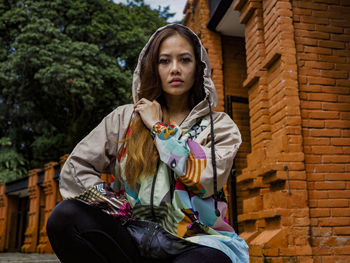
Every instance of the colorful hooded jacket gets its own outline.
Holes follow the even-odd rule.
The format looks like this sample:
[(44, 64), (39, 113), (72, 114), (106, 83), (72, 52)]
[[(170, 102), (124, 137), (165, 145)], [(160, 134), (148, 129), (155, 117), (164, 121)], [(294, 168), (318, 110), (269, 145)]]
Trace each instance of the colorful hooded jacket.
[[(74, 198), (93, 187), (106, 196), (111, 195), (111, 191), (125, 199), (127, 205), (131, 207), (132, 217), (137, 219), (155, 221), (172, 234), (198, 244), (219, 249), (231, 258), (232, 262), (249, 262), (248, 247), (244, 240), (237, 236), (233, 229), (226, 220), (227, 204), (222, 190), (227, 181), (236, 154), (241, 143), (241, 136), (237, 127), (230, 117), (222, 112), (213, 112), (214, 135), (217, 177), (217, 189), (219, 189), (218, 208), (220, 212), (220, 217), (215, 214), (213, 192), (213, 169), (212, 162), (209, 105), (209, 100), (213, 109), (217, 104), (217, 94), (211, 78), (211, 70), (206, 49), (201, 45), (201, 59), (205, 66), (204, 73), (204, 86), (206, 97), (192, 109), (180, 126), (174, 126), (163, 123), (158, 123), (154, 126), (150, 135), (154, 137), (154, 142), (158, 150), (160, 158), (157, 171), (154, 175), (141, 176), (136, 188), (132, 189), (126, 182), (123, 170), (126, 158), (125, 153), (125, 138), (132, 127), (133, 109), (133, 104), (121, 106), (105, 117), (99, 125), (76, 146), (63, 166), (60, 176), (60, 191), (63, 198)], [(157, 33), (166, 27), (159, 29), (150, 39), (140, 54), (137, 67), (134, 72), (132, 89), (134, 102), (138, 102), (137, 92), (140, 87), (140, 64), (147, 48)], [(100, 173), (113, 173), (116, 179), (110, 188), (100, 178)]]

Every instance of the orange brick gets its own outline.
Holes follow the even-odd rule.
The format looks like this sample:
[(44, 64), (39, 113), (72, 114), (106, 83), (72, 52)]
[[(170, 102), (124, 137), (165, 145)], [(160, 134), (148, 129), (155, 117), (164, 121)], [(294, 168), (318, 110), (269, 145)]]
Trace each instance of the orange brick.
[[(294, 16), (295, 15), (310, 15), (312, 14), (312, 10), (311, 9), (307, 9), (303, 8), (293, 7)], [(315, 26), (311, 24), (300, 23), (296, 23), (296, 25), (298, 25), (298, 26), (299, 27), (295, 26), (297, 28), (302, 28), (299, 25), (310, 25)], [(304, 28), (306, 29), (310, 29), (314, 30), (314, 27), (310, 28)]]
[[(350, 126), (350, 121), (344, 120), (326, 120), (325, 123), (325, 127), (328, 128), (349, 128)], [(342, 142), (340, 143), (344, 143), (346, 142)]]
[[(316, 46), (317, 44), (317, 39), (314, 39), (306, 37), (300, 37), (297, 39), (297, 43), (303, 45), (305, 45)], [(302, 47), (304, 46), (300, 46)]]
[[(314, 181), (319, 181), (324, 180), (324, 175), (321, 173), (309, 173), (307, 177), (307, 178), (309, 182)], [(307, 163), (306, 166), (308, 165)]]
[(306, 68), (323, 69), (332, 69), (334, 68), (334, 64), (332, 63), (325, 62), (319, 61), (313, 60), (315, 61), (305, 61), (304, 67)]
[[(308, 100), (325, 101), (337, 101), (338, 97), (338, 96), (334, 94), (320, 93), (309, 93), (307, 97)], [(316, 78), (321, 80), (324, 78)], [(310, 76), (308, 79), (310, 80)]]
[(323, 182), (315, 182), (315, 189), (321, 189), (319, 190), (325, 189), (329, 190), (334, 189), (344, 189), (345, 187), (345, 185), (343, 183), (339, 182), (330, 181), (327, 181)]
[(350, 111), (350, 109), (349, 104), (345, 103), (330, 103), (324, 102), (326, 103), (322, 103), (322, 109), (326, 110), (330, 110), (333, 111), (331, 110), (344, 111)]
[(344, 130), (344, 128), (341, 132), (341, 136), (344, 137), (350, 137), (350, 130)]
[[(342, 145), (349, 146), (350, 144), (350, 138), (331, 138), (331, 144), (334, 145), (340, 145), (344, 146)], [(350, 124), (350, 121), (347, 122)]]
[(332, 12), (336, 12), (336, 13), (345, 15), (349, 13), (350, 12), (350, 8), (348, 7), (346, 7), (346, 5), (349, 6), (349, 3), (345, 4), (345, 0), (341, 5), (330, 5), (328, 8), (329, 11)]
[(312, 199), (328, 199), (328, 191), (324, 190), (309, 190), (309, 198)]
[(318, 46), (322, 47), (331, 48), (343, 49), (345, 46), (343, 42), (333, 41), (319, 40), (318, 42)]
[(339, 154), (343, 153), (343, 149), (339, 146), (312, 146), (311, 148), (313, 153), (316, 154)]
[(321, 61), (327, 62), (330, 63), (346, 63), (346, 58), (332, 55), (325, 55), (321, 54), (323, 55), (319, 55), (318, 60)]
[(349, 42), (350, 40), (350, 35), (340, 34), (331, 34), (331, 40), (340, 41)]
[(318, 200), (317, 203), (318, 207), (331, 207), (329, 208), (336, 207), (348, 207), (349, 205), (349, 200), (345, 199), (334, 199), (332, 200)]
[(330, 256), (325, 256), (321, 257), (322, 263), (335, 263), (333, 262), (340, 263), (346, 263), (350, 262), (350, 257), (348, 256), (343, 256), (345, 255), (337, 256), (334, 255)]
[(329, 85), (333, 85), (337, 82), (332, 78), (318, 77), (308, 76), (307, 79), (310, 84), (316, 84)]
[(290, 181), (290, 187), (293, 189), (306, 189), (306, 182), (302, 181)]
[(330, 209), (328, 208), (312, 208), (314, 209), (310, 209), (310, 216), (313, 217), (329, 217), (331, 213), (330, 214)]
[(262, 200), (261, 196), (256, 196), (258, 197), (254, 197), (244, 200), (243, 201), (243, 212), (245, 213), (254, 212), (258, 211), (262, 209)]
[(344, 32), (344, 29), (342, 27), (338, 27), (327, 25), (322, 25), (316, 24), (315, 26), (315, 30), (322, 32), (333, 33), (340, 33), (340, 34)]
[[(350, 87), (350, 80), (339, 79), (337, 80), (336, 81), (337, 86), (341, 86)], [(349, 108), (348, 109), (349, 111)]]
[(331, 211), (331, 215), (334, 217), (350, 217), (350, 208), (332, 208)]
[(346, 226), (344, 227), (335, 227), (334, 230), (334, 234), (337, 235), (350, 235), (350, 226)]
[(304, 145), (330, 145), (331, 139), (329, 138), (312, 137), (311, 137), (305, 137), (304, 140)]
[[(296, 6), (301, 8), (315, 10), (327, 10), (328, 8), (326, 4), (315, 3), (306, 1), (298, 1), (297, 3), (296, 1)], [(318, 24), (317, 22), (316, 24)]]
[[(349, 198), (350, 200), (350, 190), (330, 190), (328, 191), (327, 191), (330, 199), (331, 198), (335, 198), (333, 199), (337, 198), (340, 199), (345, 198)], [(345, 175), (345, 174), (346, 173), (342, 174)], [(348, 177), (347, 180), (349, 180)]]
[[(318, 59), (318, 55), (317, 54), (309, 53), (302, 53), (298, 54), (299, 59), (302, 60), (309, 61), (313, 61)], [(346, 60), (345, 61), (346, 63)]]
[(302, 121), (302, 125), (303, 127), (316, 128), (324, 128), (325, 126), (325, 121), (323, 120), (306, 119), (305, 119), (303, 120)]
[(305, 109), (321, 109), (322, 107), (322, 103), (318, 101), (302, 101), (301, 104), (302, 108)]
[(336, 217), (332, 218), (319, 218), (319, 222), (320, 226), (346, 226), (350, 224), (350, 218), (348, 217)]
[[(322, 159), (323, 163), (350, 163), (350, 155), (325, 155), (321, 157), (323, 158)], [(343, 180), (346, 178), (341, 179)], [(344, 176), (345, 178), (345, 175)]]
[[(342, 247), (335, 247), (334, 250), (337, 255), (350, 255), (350, 246), (346, 246)], [(347, 258), (350, 259), (350, 257)]]
[(348, 73), (347, 71), (331, 70), (320, 70), (320, 76), (325, 77), (337, 78), (341, 78), (345, 79), (348, 78)]
[[(304, 16), (301, 18), (301, 22), (313, 24), (322, 24), (326, 25), (330, 23), (329, 22), (328, 18), (316, 17), (308, 16)], [(306, 1), (305, 3), (307, 3)]]
[(340, 115), (339, 112), (333, 111), (311, 111), (309, 114), (309, 118), (314, 119), (339, 119)]
[(320, 47), (304, 46), (304, 52), (309, 53), (313, 53), (323, 55), (331, 55), (332, 53), (332, 49), (328, 48)]
[(279, 254), (279, 249), (277, 248), (271, 248), (267, 249), (263, 249), (263, 254), (266, 256), (278, 256)]
[[(350, 69), (350, 65), (348, 64), (341, 63), (337, 63), (336, 65), (335, 63), (335, 69), (338, 70), (344, 70), (349, 71)], [(349, 38), (350, 40), (350, 35)]]
[[(338, 101), (341, 102), (350, 103), (350, 96), (342, 95), (338, 95)], [(350, 104), (349, 107), (350, 109)]]

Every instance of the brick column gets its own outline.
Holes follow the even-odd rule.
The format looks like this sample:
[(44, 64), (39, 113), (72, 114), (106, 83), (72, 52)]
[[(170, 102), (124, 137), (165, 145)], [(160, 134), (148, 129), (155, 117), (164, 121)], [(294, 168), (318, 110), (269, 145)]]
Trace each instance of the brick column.
[(4, 182), (0, 182), (0, 251), (4, 251), (6, 243), (6, 237), (7, 217), (8, 205), (8, 201), (7, 197), (5, 193), (5, 184)]
[(69, 155), (70, 154), (66, 154), (60, 157), (60, 159), (59, 164), (60, 162), (60, 171), (63, 167), (63, 165), (64, 165), (66, 160), (68, 159)]
[(45, 164), (45, 172), (43, 185), (43, 189), (45, 196), (45, 208), (44, 225), (40, 231), (40, 235), (39, 244), (37, 248), (37, 253), (51, 253), (53, 252), (46, 233), (46, 224), (49, 216), (56, 205), (57, 196), (58, 192), (58, 187), (56, 181), (54, 180), (55, 170), (55, 166), (59, 164), (56, 162), (52, 162)]
[(38, 240), (38, 235), (39, 215), (40, 195), (40, 191), (38, 183), (38, 175), (39, 169), (29, 170), (28, 177), (28, 187), (30, 204), (29, 205), (28, 220), (28, 224), (27, 228), (25, 232), (25, 237), (24, 244), (21, 248), (21, 252), (36, 252), (36, 248)]
[(241, 12), (240, 20), (246, 25), (247, 78), (242, 85), (248, 90), (250, 115), (251, 142), (252, 150), (247, 157), (247, 166), (237, 178), (238, 185), (243, 201), (243, 212), (238, 218), (243, 231), (241, 235), (250, 245), (251, 262), (261, 262), (265, 260), (272, 262), (288, 261), (292, 257), (298, 261), (306, 261), (311, 260), (312, 249), (309, 242), (310, 236), (310, 220), (302, 138), (298, 75), (296, 60), (296, 47), (294, 38), (293, 15), (291, 2), (278, 0), (244, 0), (235, 2), (235, 9)]

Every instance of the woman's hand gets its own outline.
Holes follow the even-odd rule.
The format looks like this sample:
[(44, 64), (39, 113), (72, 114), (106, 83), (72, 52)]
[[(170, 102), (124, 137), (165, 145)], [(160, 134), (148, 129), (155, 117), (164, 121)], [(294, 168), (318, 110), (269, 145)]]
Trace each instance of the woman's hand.
[(135, 112), (139, 113), (140, 116), (146, 127), (151, 130), (154, 124), (161, 121), (162, 119), (162, 112), (160, 104), (155, 100), (152, 101), (152, 102), (144, 98), (141, 98), (134, 106)]

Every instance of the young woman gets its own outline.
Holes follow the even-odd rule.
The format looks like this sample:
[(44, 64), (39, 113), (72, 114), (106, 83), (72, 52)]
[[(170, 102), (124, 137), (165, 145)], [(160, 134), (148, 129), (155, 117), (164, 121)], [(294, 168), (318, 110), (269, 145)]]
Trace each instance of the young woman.
[[(226, 182), (235, 156), (241, 142), (240, 134), (237, 127), (226, 113), (212, 112), (211, 109), (217, 105), (217, 95), (210, 77), (211, 72), (207, 54), (198, 37), (187, 27), (175, 23), (159, 29), (151, 38), (140, 54), (138, 65), (134, 73), (132, 89), (134, 104), (120, 106), (110, 114), (85, 138), (77, 145), (67, 160), (60, 174), (60, 191), (65, 200), (59, 203), (50, 216), (47, 226), (47, 232), (54, 251), (62, 262), (202, 262), (248, 262), (248, 248), (245, 242), (237, 236), (225, 218), (227, 207), (222, 189)], [(156, 248), (151, 251), (143, 251), (127, 227), (130, 221), (156, 222), (156, 229), (160, 228), (175, 238), (171, 245), (184, 243), (184, 249), (177, 250), (167, 249), (160, 236), (156, 235), (163, 250), (162, 255), (157, 258)], [(115, 174), (115, 180), (111, 186), (104, 183), (99, 177), (102, 172)], [(153, 235), (148, 228), (143, 228), (146, 238)], [(116, 209), (109, 205), (114, 202), (122, 204)]]

